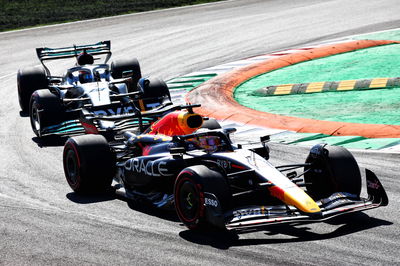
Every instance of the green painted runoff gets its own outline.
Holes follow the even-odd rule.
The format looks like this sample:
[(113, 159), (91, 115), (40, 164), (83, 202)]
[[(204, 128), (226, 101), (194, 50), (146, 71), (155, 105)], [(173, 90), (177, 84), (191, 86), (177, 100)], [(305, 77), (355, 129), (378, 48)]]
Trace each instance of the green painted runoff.
[[(285, 84), (327, 81), (335, 81), (359, 79), (368, 79), (384, 77), (400, 77), (400, 59), (400, 44), (394, 44), (364, 49), (300, 63), (257, 76), (240, 85), (235, 91), (235, 98), (240, 104), (257, 110), (284, 115), (332, 121), (337, 121), (359, 123), (400, 125), (400, 88), (359, 91), (348, 91), (293, 95), (261, 97), (251, 95), (254, 90), (268, 86)], [(400, 31), (386, 33), (393, 39), (400, 39)], [(381, 39), (389, 39), (380, 34)]]

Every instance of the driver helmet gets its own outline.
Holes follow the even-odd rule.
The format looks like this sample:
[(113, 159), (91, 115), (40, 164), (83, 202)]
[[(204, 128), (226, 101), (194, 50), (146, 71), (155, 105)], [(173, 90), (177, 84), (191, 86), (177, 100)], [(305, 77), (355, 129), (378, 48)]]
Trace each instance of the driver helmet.
[(199, 147), (203, 149), (208, 152), (214, 152), (218, 151), (220, 146), (221, 146), (221, 141), (219, 137), (217, 136), (200, 136), (199, 139), (198, 143)]
[(79, 71), (79, 82), (81, 83), (85, 83), (92, 82), (93, 80), (93, 76), (90, 72), (86, 71)]

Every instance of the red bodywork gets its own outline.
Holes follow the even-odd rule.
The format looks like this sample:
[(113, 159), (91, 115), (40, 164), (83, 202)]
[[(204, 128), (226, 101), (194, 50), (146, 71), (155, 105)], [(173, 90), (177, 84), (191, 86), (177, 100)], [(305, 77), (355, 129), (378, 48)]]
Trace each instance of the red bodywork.
[(200, 128), (203, 122), (203, 118), (198, 114), (185, 111), (181, 110), (183, 111), (178, 111), (172, 112), (164, 116), (154, 123), (145, 133), (153, 135), (157, 135), (159, 134), (168, 136), (183, 135), (191, 134), (195, 132), (199, 128)]

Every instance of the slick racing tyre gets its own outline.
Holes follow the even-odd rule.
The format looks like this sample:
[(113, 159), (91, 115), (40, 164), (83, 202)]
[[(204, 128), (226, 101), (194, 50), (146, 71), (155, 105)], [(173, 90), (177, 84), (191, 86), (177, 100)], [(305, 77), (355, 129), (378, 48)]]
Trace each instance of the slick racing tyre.
[(144, 99), (139, 101), (139, 108), (143, 111), (152, 109), (162, 104), (165, 100), (171, 101), (169, 89), (165, 82), (163, 80), (156, 78), (151, 78), (149, 79), (143, 78), (139, 80), (138, 86), (142, 93), (141, 99)]
[(128, 71), (132, 71), (132, 82), (129, 84), (128, 89), (129, 92), (133, 92), (137, 90), (137, 84), (139, 80), (141, 77), (141, 70), (140, 65), (137, 59), (133, 58), (134, 59), (127, 59), (117, 60), (111, 63), (111, 73), (113, 78), (116, 79), (123, 78), (124, 76), (124, 72)]
[(30, 68), (19, 69), (17, 75), (17, 83), (19, 103), (21, 108), (22, 112), (27, 113), (29, 112), (29, 106), (32, 93), (36, 90), (48, 88), (48, 80), (45, 71), (42, 67), (28, 67)]
[(179, 218), (185, 226), (192, 230), (213, 228), (224, 229), (224, 223), (214, 224), (209, 220), (207, 218), (206, 212), (207, 198), (205, 193), (211, 193), (216, 197), (218, 201), (213, 201), (215, 206), (219, 204), (221, 208), (221, 216), (229, 207), (231, 199), (231, 193), (227, 181), (220, 172), (212, 170), (203, 165), (198, 165), (183, 169), (178, 176), (175, 182), (174, 189), (174, 196), (175, 208)]
[(306, 163), (311, 163), (311, 166), (305, 168), (306, 172), (304, 176), (307, 192), (314, 200), (317, 200), (328, 197), (336, 192), (345, 192), (350, 193), (359, 197), (361, 190), (361, 176), (359, 167), (353, 155), (345, 148), (337, 146), (324, 146), (320, 145), (319, 148), (321, 152), (318, 156), (311, 154), (306, 158)]
[(90, 194), (107, 192), (111, 187), (111, 183), (116, 171), (116, 162), (115, 155), (111, 150), (105, 138), (101, 135), (84, 135), (80, 136), (69, 138), (64, 146), (63, 159), (64, 171), (66, 179), (73, 191), (79, 194)]
[(60, 100), (58, 96), (54, 94), (47, 89), (38, 90), (33, 93), (31, 97), (30, 106), (30, 118), (32, 129), (37, 137), (42, 137), (43, 129), (46, 127), (59, 124), (64, 121), (65, 117), (65, 112)]

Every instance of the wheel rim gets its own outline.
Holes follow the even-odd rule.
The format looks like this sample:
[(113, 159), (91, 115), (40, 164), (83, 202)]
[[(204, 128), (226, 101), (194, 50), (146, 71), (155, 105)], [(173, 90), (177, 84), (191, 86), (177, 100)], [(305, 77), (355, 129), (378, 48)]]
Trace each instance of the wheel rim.
[(79, 180), (79, 168), (78, 163), (75, 154), (76, 153), (72, 150), (68, 150), (66, 158), (66, 171), (67, 175), (66, 176), (68, 183), (73, 187), (75, 187), (77, 184)]
[(38, 134), (40, 134), (41, 127), (40, 124), (40, 118), (38, 109), (35, 102), (34, 101), (32, 105), (31, 116), (31, 123), (34, 131)]
[(199, 191), (194, 183), (187, 179), (183, 180), (178, 193), (178, 202), (177, 202), (180, 214), (185, 222), (192, 222), (196, 220), (199, 216), (200, 201), (199, 198)]

